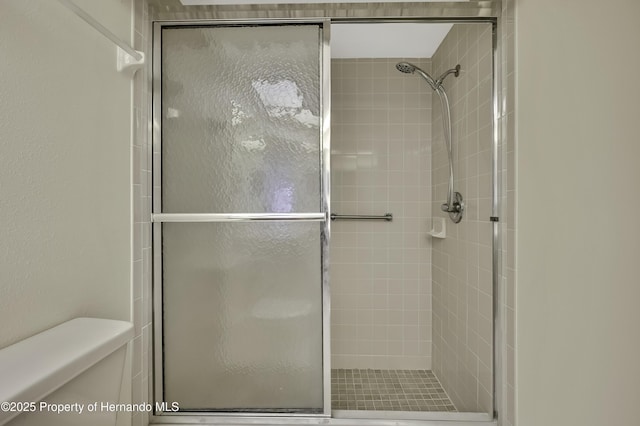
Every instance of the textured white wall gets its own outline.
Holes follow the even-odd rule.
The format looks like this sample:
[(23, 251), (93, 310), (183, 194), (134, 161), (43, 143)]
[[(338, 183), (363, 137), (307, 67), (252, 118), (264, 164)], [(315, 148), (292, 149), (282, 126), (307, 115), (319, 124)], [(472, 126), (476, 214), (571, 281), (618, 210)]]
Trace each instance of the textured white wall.
[[(76, 316), (94, 316), (127, 320), (130, 314), (130, 145), (131, 79), (115, 71), (116, 51), (115, 46), (56, 1), (36, 1), (4, 0), (0, 2), (0, 239), (0, 348)], [(131, 0), (77, 2), (125, 41), (131, 37)]]
[(598, 0), (518, 0), (516, 4), (518, 117), (517, 240), (517, 425), (575, 425), (590, 426), (639, 424), (638, 409), (640, 402), (640, 279), (638, 265), (640, 257), (640, 198), (637, 193), (640, 182), (640, 83), (636, 72), (640, 67), (640, 3), (632, 0), (614, 0), (604, 3)]

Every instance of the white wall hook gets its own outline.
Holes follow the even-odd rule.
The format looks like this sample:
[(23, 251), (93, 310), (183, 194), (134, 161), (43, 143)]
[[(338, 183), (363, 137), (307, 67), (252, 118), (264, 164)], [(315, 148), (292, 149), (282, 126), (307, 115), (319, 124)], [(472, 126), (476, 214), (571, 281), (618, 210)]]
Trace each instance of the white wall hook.
[(135, 51), (142, 57), (139, 60), (135, 58), (119, 46), (117, 48), (117, 70), (132, 77), (137, 70), (141, 69), (145, 62), (145, 57), (144, 53), (140, 51)]
[(437, 238), (442, 239), (446, 238), (446, 219), (441, 217), (433, 217), (431, 220), (431, 230), (427, 233), (433, 238)]

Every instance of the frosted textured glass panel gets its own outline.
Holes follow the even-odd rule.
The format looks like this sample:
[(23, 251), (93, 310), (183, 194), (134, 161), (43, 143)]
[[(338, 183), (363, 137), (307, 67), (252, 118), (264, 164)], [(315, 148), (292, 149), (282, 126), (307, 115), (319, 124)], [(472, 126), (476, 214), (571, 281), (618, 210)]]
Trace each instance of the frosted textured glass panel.
[(320, 224), (305, 222), (248, 223), (163, 223), (164, 372), (164, 400), (180, 402), (180, 409), (248, 410), (288, 410), (317, 411), (322, 408), (322, 317)]
[(314, 25), (293, 26), (181, 28), (164, 29), (162, 33), (162, 191), (163, 213), (219, 213), (320, 212), (320, 98), (319, 27)]

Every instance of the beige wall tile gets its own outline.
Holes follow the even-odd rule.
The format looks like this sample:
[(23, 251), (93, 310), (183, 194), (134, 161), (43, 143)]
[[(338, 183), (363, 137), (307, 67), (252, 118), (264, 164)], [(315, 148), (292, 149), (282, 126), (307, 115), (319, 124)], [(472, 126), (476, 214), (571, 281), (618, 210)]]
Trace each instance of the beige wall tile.
[[(334, 368), (431, 368), (431, 315), (420, 315), (420, 294), (431, 296), (431, 273), (422, 272), (431, 261), (430, 246), (418, 233), (424, 213), (430, 214), (431, 194), (430, 149), (424, 148), (430, 143), (431, 96), (417, 79), (402, 75), (395, 70), (396, 59), (355, 60), (341, 59), (333, 61), (332, 87), (341, 87), (340, 94), (332, 99), (332, 115), (341, 117), (342, 126), (332, 129), (333, 202), (332, 209), (335, 213), (370, 214), (380, 215), (389, 212), (394, 215), (394, 222), (335, 222), (332, 232), (333, 333), (332, 346)], [(360, 331), (346, 339), (342, 329), (354, 327)], [(430, 60), (410, 59), (429, 71)], [(346, 342), (352, 338), (357, 349), (356, 353), (346, 353), (354, 347)], [(358, 291), (350, 292), (353, 282), (357, 282)], [(430, 313), (430, 297), (423, 301)]]

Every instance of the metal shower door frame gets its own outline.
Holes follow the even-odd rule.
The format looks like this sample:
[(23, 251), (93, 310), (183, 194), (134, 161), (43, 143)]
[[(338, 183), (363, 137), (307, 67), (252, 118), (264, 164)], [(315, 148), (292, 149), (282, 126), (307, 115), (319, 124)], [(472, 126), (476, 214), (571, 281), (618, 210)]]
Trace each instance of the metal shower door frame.
[[(330, 99), (331, 95), (330, 76), (330, 19), (297, 19), (253, 20), (214, 20), (158, 21), (153, 23), (152, 123), (153, 157), (152, 164), (153, 186), (152, 208), (153, 286), (153, 386), (154, 416), (161, 416), (170, 421), (177, 420), (176, 416), (201, 416), (204, 412), (175, 412), (158, 410), (156, 404), (164, 402), (163, 353), (162, 236), (162, 222), (168, 222), (268, 222), (272, 221), (321, 222), (321, 244), (322, 322), (322, 363), (323, 409), (321, 414), (309, 413), (286, 413), (286, 417), (324, 418), (331, 416), (330, 317), (329, 267), (330, 213)], [(320, 173), (321, 211), (317, 213), (235, 213), (171, 214), (162, 212), (162, 29), (166, 27), (243, 26), (253, 26), (268, 25), (317, 25), (320, 31), (319, 43), (320, 85)], [(230, 420), (252, 417), (282, 417), (285, 413), (252, 411), (248, 412), (216, 412), (216, 416), (222, 416)]]
[[(505, 297), (504, 286), (500, 284), (505, 280), (502, 261), (503, 254), (502, 239), (505, 233), (506, 223), (503, 219), (504, 174), (503, 161), (506, 132), (503, 128), (506, 98), (503, 79), (504, 42), (499, 18), (502, 12), (501, 0), (480, 0), (471, 2), (443, 2), (403, 4), (400, 8), (398, 3), (331, 3), (275, 5), (233, 5), (211, 6), (165, 6), (152, 8), (149, 14), (154, 26), (152, 31), (155, 36), (155, 25), (169, 22), (173, 24), (198, 22), (202, 24), (243, 21), (251, 24), (279, 20), (286, 23), (328, 21), (336, 23), (343, 22), (373, 23), (382, 22), (440, 22), (463, 23), (481, 22), (493, 24), (493, 63), (492, 118), (493, 130), (491, 151), (492, 155), (492, 200), (491, 204), (493, 284), (493, 394), (494, 412), (478, 417), (462, 413), (439, 413), (420, 419), (426, 424), (441, 424), (445, 422), (458, 425), (495, 426), (499, 416), (504, 415), (506, 399), (503, 391), (506, 349), (503, 335), (506, 327), (506, 316), (503, 306)], [(235, 417), (197, 413), (191, 415), (180, 412), (181, 416), (158, 415), (150, 417), (152, 424), (170, 424), (253, 425), (282, 425), (297, 426), (301, 425), (360, 426), (364, 424), (371, 426), (411, 426), (416, 424), (416, 420), (394, 415), (383, 416), (375, 418), (339, 418), (323, 416), (272, 417), (258, 416)], [(327, 314), (323, 318), (323, 341), (329, 348), (328, 283), (324, 283), (323, 302)], [(159, 157), (156, 144), (160, 121), (154, 112), (151, 133), (154, 141), (154, 166)], [(157, 309), (162, 306), (162, 296), (154, 295), (154, 321), (157, 325)], [(329, 103), (327, 92), (329, 81), (323, 81), (326, 85), (323, 91), (324, 101)], [(154, 186), (154, 208), (159, 195), (159, 187)], [(328, 118), (323, 125), (323, 134), (328, 138)], [(154, 274), (157, 275), (158, 265), (154, 249)], [(153, 36), (154, 70), (157, 44)], [(156, 230), (157, 224), (153, 226), (154, 248), (157, 240)], [(157, 89), (157, 76), (154, 72), (152, 85)], [(323, 150), (323, 157), (328, 167), (329, 155)], [(322, 58), (325, 68), (330, 60), (328, 55)], [(328, 104), (323, 109), (327, 119), (330, 108)], [(154, 111), (156, 107), (157, 97), (154, 89)], [(324, 38), (327, 43), (328, 24)], [(150, 371), (152, 381), (155, 373)], [(154, 328), (154, 339), (157, 332)]]

